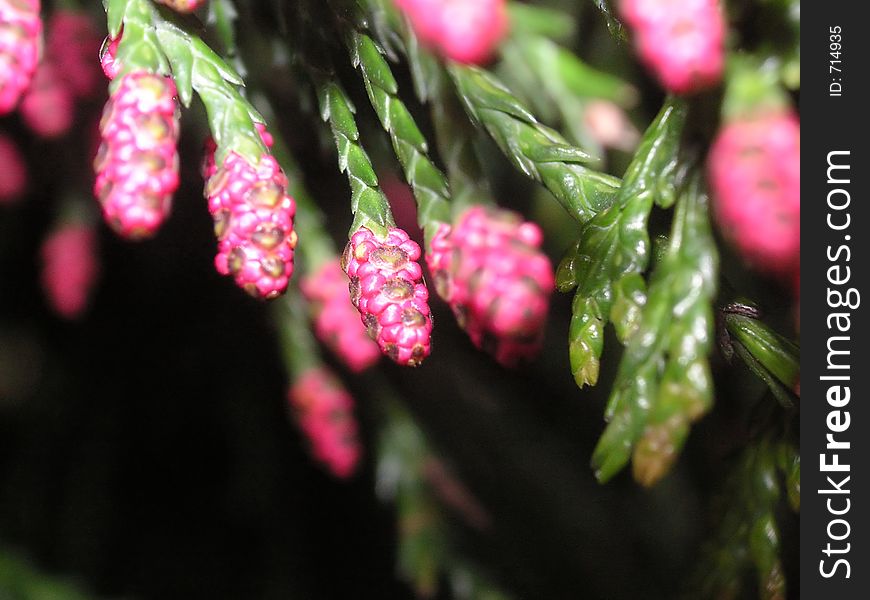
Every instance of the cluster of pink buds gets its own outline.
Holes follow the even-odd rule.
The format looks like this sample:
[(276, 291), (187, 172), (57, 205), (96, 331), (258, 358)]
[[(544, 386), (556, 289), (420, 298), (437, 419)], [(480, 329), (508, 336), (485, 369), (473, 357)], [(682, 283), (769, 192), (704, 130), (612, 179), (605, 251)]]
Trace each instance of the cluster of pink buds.
[(39, 60), (41, 42), (42, 24), (40, 17), (40, 0), (0, 0), (0, 115), (6, 114), (14, 109), (22, 95), (29, 86)]
[(549, 306), (549, 298), (555, 286), (555, 280), (550, 259), (540, 250), (543, 234), (537, 225), (523, 221), (518, 214), (505, 210), (475, 206), (464, 212), (454, 226), (443, 224), (433, 239), (427, 259), (438, 293), (451, 307), (460, 325), (465, 329), (476, 346), (491, 352), (500, 364), (511, 366), (536, 354), (540, 347)]
[(43, 266), (41, 274), (42, 285), (50, 305), (60, 316), (70, 319), (79, 317), (87, 306), (91, 290), (99, 274), (96, 233), (92, 227), (82, 223), (68, 223), (50, 233), (43, 243), (41, 251)]
[(717, 136), (710, 153), (708, 165), (716, 215), (725, 235), (736, 245), (748, 262), (762, 270), (787, 276), (799, 269), (800, 253), (800, 125), (798, 117), (791, 111), (779, 111), (756, 116), (737, 118), (725, 124)]
[(354, 401), (334, 375), (325, 368), (320, 367), (308, 370), (295, 381), (289, 392), (289, 403), (297, 422), (309, 441), (314, 457), (328, 467), (335, 476), (345, 478), (353, 474), (358, 464), (362, 452), (358, 437), (358, 428), (353, 413)]
[(428, 291), (422, 279), (422, 270), (418, 262), (421, 252), (419, 245), (411, 239), (405, 231), (398, 228), (390, 228), (385, 239), (381, 240), (371, 231), (364, 227), (353, 234), (342, 257), (342, 267), (350, 279), (349, 289), (352, 302), (357, 308), (370, 337), (376, 341), (382, 352), (401, 365), (418, 367), (431, 351), (432, 316), (428, 303)]
[(367, 335), (365, 327), (361, 324), (359, 314), (352, 304), (348, 290), (348, 279), (337, 260), (329, 260), (317, 272), (306, 277), (301, 283), (301, 290), (314, 309), (314, 327), (315, 333), (349, 369), (355, 372), (361, 372), (376, 363), (380, 356), (379, 348)]
[(206, 0), (156, 0), (157, 2), (166, 6), (180, 13), (189, 13), (194, 11), (204, 4)]
[(437, 48), (446, 58), (463, 63), (480, 64), (491, 58), (508, 29), (508, 19), (505, 0), (396, 0), (396, 4), (407, 16), (415, 32), (422, 43)]
[(179, 109), (177, 104), (175, 84), (171, 78), (144, 71), (135, 71), (124, 75), (106, 105), (100, 125), (101, 143), (94, 165), (97, 176), (94, 190), (102, 205), (106, 221), (122, 236), (136, 239), (153, 236), (169, 213), (172, 197), (179, 184), (177, 143), (179, 132)]
[[(261, 156), (257, 164), (230, 150), (220, 166), (216, 165), (214, 155), (216, 148), (212, 139), (206, 143), (206, 155), (202, 172), (207, 181), (205, 191), (218, 240), (218, 253), (215, 259), (216, 268), (221, 274), (233, 276), (237, 284), (252, 296), (265, 299), (276, 298), (285, 292), (294, 268), (293, 262), (298, 237), (294, 228), (295, 202), (287, 192), (288, 180), (275, 158), (266, 152)], [(263, 126), (257, 125), (266, 146), (271, 146), (272, 139)]]
[(695, 92), (716, 85), (721, 78), (724, 64), (724, 44), (726, 28), (719, 0), (621, 0), (620, 7), (623, 18), (634, 34), (636, 48), (641, 58), (656, 75), (663, 87), (672, 92), (683, 94)]
[(4, 135), (0, 134), (0, 172), (0, 205), (15, 202), (23, 194), (27, 184), (28, 177), (26, 164), (15, 143), (12, 139)]

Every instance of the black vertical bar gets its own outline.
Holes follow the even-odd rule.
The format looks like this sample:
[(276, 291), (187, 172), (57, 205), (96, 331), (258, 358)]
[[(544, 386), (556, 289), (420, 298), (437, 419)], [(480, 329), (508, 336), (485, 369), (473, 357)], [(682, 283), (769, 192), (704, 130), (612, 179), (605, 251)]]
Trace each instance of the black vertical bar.
[(870, 414), (867, 382), (870, 376), (867, 353), (861, 351), (867, 335), (866, 308), (861, 305), (870, 267), (868, 197), (870, 174), (868, 148), (870, 99), (864, 82), (870, 61), (870, 32), (860, 14), (864, 3), (836, 0), (804, 3), (802, 30), (802, 80), (800, 103), (803, 142), (802, 163), (802, 237), (801, 402), (802, 509), (801, 520), (801, 595), (805, 598), (835, 598), (839, 600), (870, 598), (870, 533), (867, 529), (867, 491), (870, 487)]

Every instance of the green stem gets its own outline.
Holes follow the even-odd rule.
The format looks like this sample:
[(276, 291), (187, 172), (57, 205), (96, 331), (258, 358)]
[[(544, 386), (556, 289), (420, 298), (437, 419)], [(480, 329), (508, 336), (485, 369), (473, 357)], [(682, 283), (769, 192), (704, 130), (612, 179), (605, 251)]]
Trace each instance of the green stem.
[(307, 371), (317, 367), (322, 364), (318, 345), (311, 332), (307, 309), (301, 294), (297, 292), (286, 295), (281, 301), (276, 303), (274, 308), (275, 322), (279, 330), (282, 352), (291, 382)]
[(396, 225), (386, 197), (380, 188), (376, 174), (369, 158), (360, 141), (359, 131), (354, 118), (354, 109), (348, 97), (333, 76), (319, 72), (312, 72), (312, 77), (317, 91), (322, 119), (328, 122), (331, 129), (338, 153), (339, 169), (347, 175), (351, 189), (351, 208), (354, 218), (350, 231), (351, 235), (360, 228), (365, 227), (381, 238), (386, 237), (388, 229)]
[(473, 204), (496, 204), (473, 146), (476, 132), (450, 87), (444, 69), (432, 55), (423, 51), (415, 35), (411, 34), (406, 41), (406, 52), (416, 92), (423, 102), (429, 102), (439, 153), (445, 162), (452, 196), (453, 215), (457, 216)]
[[(189, 30), (189, 26), (170, 11), (159, 11), (150, 0), (106, 0), (110, 35), (115, 36), (123, 28), (124, 32), (118, 48), (118, 59), (122, 66), (121, 75), (136, 69), (144, 69), (166, 75), (171, 74), (177, 86), (180, 100), (186, 106), (190, 105), (193, 90), (199, 95), (207, 111), (211, 131), (217, 145), (216, 159), (219, 164), (231, 150), (256, 165), (262, 155), (268, 152), (253, 124), (263, 122), (263, 118), (238, 90), (244, 82), (199, 36)], [(121, 78), (120, 74), (111, 85), (117, 85)]]
[(425, 233), (427, 246), (441, 224), (450, 221), (450, 193), (447, 178), (434, 164), (428, 154), (428, 145), (426, 140), (409, 111), (398, 95), (398, 85), (387, 62), (378, 46), (360, 25), (340, 19), (341, 32), (350, 53), (353, 66), (358, 69), (363, 79), (368, 96), (382, 126), (389, 135), (396, 155), (403, 168), (406, 180), (412, 188), (417, 204), (418, 223)]
[(794, 390), (795, 386), (799, 381), (800, 375), (799, 348), (794, 344), (777, 333), (762, 321), (756, 318), (741, 314), (726, 312), (724, 319), (729, 336), (743, 347), (761, 367), (789, 389)]
[(105, 3), (107, 15), (109, 33), (111, 37), (116, 37), (123, 26), (124, 34), (119, 42), (116, 58), (122, 68), (109, 86), (111, 91), (117, 88), (124, 75), (132, 71), (141, 70), (167, 75), (171, 72), (170, 65), (160, 45), (153, 27), (154, 20), (159, 18), (159, 12), (150, 0), (109, 0)]

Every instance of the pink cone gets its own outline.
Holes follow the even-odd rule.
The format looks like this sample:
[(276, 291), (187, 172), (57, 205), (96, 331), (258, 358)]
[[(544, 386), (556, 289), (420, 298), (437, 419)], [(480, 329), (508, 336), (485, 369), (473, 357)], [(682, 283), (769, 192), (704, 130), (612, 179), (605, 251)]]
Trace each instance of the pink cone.
[(0, 204), (11, 204), (18, 200), (26, 189), (28, 177), (27, 168), (25, 161), (13, 140), (0, 132), (0, 180)]
[(523, 222), (519, 215), (510, 211), (475, 206), (461, 215), (455, 226), (442, 225), (432, 241), (427, 260), (439, 294), (451, 307), (458, 320), (476, 346), (490, 351), (501, 365), (511, 366), (535, 356), (540, 348), (549, 306), (549, 299), (555, 286), (553, 268), (548, 258), (540, 249), (543, 237), (540, 227), (530, 222)]
[(92, 227), (79, 223), (68, 223), (50, 233), (42, 245), (41, 254), (43, 266), (41, 276), (42, 286), (48, 301), (53, 310), (61, 316), (70, 319), (79, 318), (86, 308), (90, 294), (100, 270), (96, 245), (96, 233)]
[(688, 94), (714, 86), (720, 81), (724, 64), (724, 47), (726, 28), (719, 0), (621, 0), (620, 7), (622, 16), (627, 26), (632, 30), (637, 51), (641, 59), (655, 74), (664, 88), (677, 94)]
[(420, 246), (410, 239), (406, 232), (398, 228), (391, 228), (385, 240), (378, 239), (373, 232), (363, 227), (353, 234), (342, 256), (342, 267), (350, 279), (349, 289), (352, 302), (357, 308), (370, 337), (376, 341), (382, 352), (399, 364), (405, 366), (419, 366), (431, 350), (432, 317), (428, 302), (428, 291), (422, 277), (422, 270), (418, 262), (421, 255)]
[(787, 276), (799, 268), (800, 254), (800, 124), (796, 115), (790, 111), (737, 119), (725, 124), (715, 140), (708, 159), (708, 167), (716, 214), (720, 227), (749, 263), (762, 270)]
[(329, 468), (334, 475), (340, 478), (347, 478), (353, 474), (359, 462), (362, 452), (358, 436), (358, 426), (353, 414), (354, 401), (335, 376), (325, 368), (319, 367), (309, 370), (296, 380), (292, 386), (288, 395), (289, 403), (298, 424), (308, 439), (315, 458)]
[(99, 53), (101, 37), (97, 28), (86, 13), (60, 9), (54, 12), (47, 26), (46, 54), (61, 76), (74, 96), (82, 98), (94, 97), (104, 91), (99, 72), (93, 60)]
[(53, 138), (61, 136), (68, 132), (74, 121), (74, 97), (68, 84), (61, 76), (61, 72), (50, 62), (43, 62), (38, 67), (30, 87), (19, 104), (19, 112), (23, 120), (32, 131), (43, 138)]
[(359, 314), (352, 302), (348, 290), (348, 278), (342, 270), (338, 260), (329, 260), (315, 273), (306, 277), (301, 283), (301, 290), (313, 307), (314, 317), (314, 331), (318, 338), (353, 372), (360, 372), (375, 364), (380, 356), (379, 347), (368, 337), (365, 327), (361, 324)]
[(179, 132), (179, 113), (174, 82), (171, 78), (143, 71), (134, 71), (124, 76), (106, 104), (100, 126), (102, 142), (93, 166), (97, 175), (94, 190), (103, 207), (104, 219), (120, 235), (133, 240), (153, 236), (170, 211), (172, 196), (179, 184), (177, 143)]
[(39, 0), (0, 0), (0, 115), (10, 112), (17, 104), (21, 96), (29, 86), (39, 60), (42, 25)]
[(508, 20), (505, 0), (396, 0), (396, 4), (408, 17), (412, 27), (422, 43), (436, 48), (448, 59), (463, 63), (479, 64), (489, 61), (508, 29)]
[[(256, 165), (234, 152), (230, 152), (219, 167), (215, 163), (214, 153), (216, 149), (213, 140), (207, 140), (202, 174), (207, 178), (205, 194), (215, 223), (215, 232), (218, 239), (218, 253), (215, 259), (216, 268), (221, 274), (233, 276), (237, 284), (252, 296), (272, 300), (285, 292), (294, 269), (294, 255), (297, 239), (293, 221), (295, 214), (295, 202), (287, 192), (288, 179), (273, 156), (265, 153)], [(267, 146), (271, 146), (272, 138), (262, 125), (257, 126)]]
[(162, 4), (180, 13), (189, 13), (196, 10), (207, 1), (205, 0), (155, 0), (160, 4)]

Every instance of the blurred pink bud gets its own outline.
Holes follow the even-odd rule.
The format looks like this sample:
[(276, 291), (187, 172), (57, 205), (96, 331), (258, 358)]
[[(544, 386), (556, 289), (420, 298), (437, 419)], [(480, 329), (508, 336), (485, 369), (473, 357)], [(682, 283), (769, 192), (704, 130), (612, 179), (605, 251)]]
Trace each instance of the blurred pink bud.
[(73, 319), (80, 317), (87, 306), (92, 288), (99, 274), (100, 267), (97, 252), (96, 234), (92, 226), (81, 223), (69, 223), (61, 226), (50, 233), (43, 243), (41, 253), (43, 266), (41, 276), (42, 285), (48, 301), (53, 310), (64, 318)]

